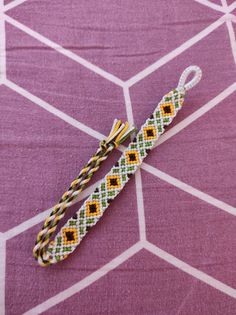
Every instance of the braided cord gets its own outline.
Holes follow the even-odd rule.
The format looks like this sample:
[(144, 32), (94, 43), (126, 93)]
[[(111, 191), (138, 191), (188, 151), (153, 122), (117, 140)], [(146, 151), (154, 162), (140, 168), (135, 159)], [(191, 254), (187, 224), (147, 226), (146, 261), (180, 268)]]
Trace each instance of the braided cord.
[[(178, 87), (164, 96), (152, 114), (141, 128), (136, 137), (125, 150), (120, 158), (105, 177), (100, 184), (86, 200), (73, 217), (68, 220), (58, 233), (53, 241), (49, 242), (51, 234), (55, 231), (55, 227), (64, 214), (66, 207), (71, 205), (90, 178), (99, 167), (101, 163), (113, 149), (115, 144), (117, 145), (126, 139), (133, 130), (128, 131), (128, 123), (120, 127), (120, 123), (114, 122), (112, 132), (84, 168), (65, 194), (62, 197), (59, 203), (54, 209), (51, 216), (45, 222), (43, 229), (39, 234), (33, 251), (36, 258), (41, 266), (45, 266), (56, 263), (65, 259), (73, 252), (80, 243), (90, 228), (94, 226), (99, 220), (112, 201), (121, 191), (132, 176), (140, 166), (142, 162), (148, 154), (154, 147), (156, 142), (165, 129), (172, 121), (182, 107), (184, 100), (185, 92), (193, 87), (200, 81), (202, 74), (201, 69), (196, 66), (190, 66), (184, 70), (179, 81)], [(190, 74), (194, 74), (193, 78), (188, 82), (186, 82)]]
[(50, 242), (46, 252), (43, 253), (42, 259), (38, 261), (41, 266), (45, 266), (44, 260), (46, 260), (51, 264), (64, 260), (68, 255), (74, 251), (88, 231), (93, 226), (97, 223), (113, 199), (118, 195), (130, 178), (140, 166), (143, 160), (154, 146), (158, 138), (164, 132), (165, 127), (169, 125), (182, 107), (184, 96), (184, 91), (175, 89), (163, 97), (154, 112), (141, 128), (135, 139), (130, 144), (118, 161), (104, 178), (101, 183), (83, 204), (76, 214), (64, 225), (56, 236), (54, 241)]
[(129, 129), (128, 123), (123, 124), (119, 121), (115, 120), (112, 127), (111, 131), (108, 137), (104, 140), (100, 142), (100, 145), (97, 151), (90, 159), (73, 182), (71, 184), (69, 188), (62, 196), (58, 204), (55, 205), (52, 211), (45, 221), (43, 226), (41, 230), (38, 234), (35, 245), (33, 249), (33, 253), (34, 257), (44, 265), (50, 264), (48, 260), (43, 258), (45, 253), (45, 249), (52, 235), (56, 229), (58, 224), (64, 216), (67, 209), (75, 202), (79, 195), (85, 187), (92, 177), (94, 173), (98, 170), (102, 162), (106, 160), (108, 156), (113, 150), (116, 147), (126, 139), (135, 129), (133, 128)]

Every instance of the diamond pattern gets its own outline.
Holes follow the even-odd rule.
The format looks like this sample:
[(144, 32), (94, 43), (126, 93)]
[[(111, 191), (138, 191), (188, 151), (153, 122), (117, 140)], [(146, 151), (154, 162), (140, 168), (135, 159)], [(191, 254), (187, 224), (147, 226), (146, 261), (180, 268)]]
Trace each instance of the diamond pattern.
[(68, 245), (72, 245), (76, 243), (77, 243), (78, 240), (77, 229), (73, 228), (65, 228), (63, 229), (62, 230), (63, 240), (63, 244)]
[[(118, 195), (130, 178), (135, 172), (154, 145), (156, 138), (153, 138), (154, 133), (160, 135), (164, 130), (164, 126), (170, 124), (172, 120), (182, 106), (184, 94), (183, 94), (177, 90), (174, 90), (165, 95), (154, 111), (153, 115), (149, 118), (147, 120), (144, 125), (138, 133), (135, 141), (130, 143), (128, 147), (117, 163), (105, 177), (102, 182), (90, 196), (78, 211), (76, 217), (69, 220), (66, 224), (68, 231), (70, 231), (70, 226), (74, 226), (79, 237), (75, 239), (78, 241), (70, 244), (74, 246), (68, 247), (68, 240), (63, 234), (63, 230), (58, 233), (56, 237), (56, 241), (50, 243), (48, 250), (52, 257), (50, 260), (53, 262), (57, 262), (66, 258), (68, 253), (72, 253), (90, 228), (96, 224), (112, 200)], [(152, 139), (145, 140), (146, 134), (152, 130)], [(166, 107), (170, 107), (170, 104), (174, 104), (170, 110), (165, 110)], [(134, 150), (134, 147), (139, 147), (141, 150)], [(60, 242), (63, 237), (64, 242)], [(65, 255), (65, 250), (67, 254)]]
[[(138, 128), (143, 124), (143, 117), (148, 117), (150, 114), (150, 108), (155, 104), (156, 100), (161, 98), (167, 91), (172, 89), (176, 84), (183, 69), (190, 64), (195, 64), (200, 66), (203, 72), (203, 78), (199, 84), (188, 93), (188, 99), (183, 112), (174, 120), (173, 125), (177, 124), (192, 114), (204, 105), (209, 102), (235, 82), (236, 73), (236, 69), (234, 65), (234, 60), (230, 43), (228, 39), (227, 29), (225, 25), (221, 25), (206, 37), (199, 41), (193, 46), (179, 54), (163, 66), (154, 71), (149, 75), (132, 86), (130, 90), (133, 110), (135, 123)], [(214, 58), (209, 58), (209, 53), (214, 50)], [(224, 57), (222, 60), (222, 54)]]
[[(222, 103), (204, 115), (201, 119), (197, 120), (188, 127), (177, 134), (171, 139), (165, 143), (161, 144), (159, 152), (158, 156), (151, 155), (148, 161), (152, 166), (157, 167), (161, 170), (206, 193), (235, 207), (236, 203), (234, 191), (236, 187), (234, 178), (236, 178), (236, 169), (235, 164), (229, 161), (236, 161), (236, 133), (234, 127), (235, 123), (236, 109), (234, 106), (236, 94), (235, 92)], [(188, 105), (184, 106), (184, 110)]]
[[(236, 295), (234, 253), (235, 208), (234, 189), (234, 127), (235, 71), (233, 33), (228, 36), (228, 30), (223, 20), (215, 22), (223, 13), (221, 0), (204, 1), (184, 0), (163, 2), (153, 0), (145, 4), (135, 1), (118, 2), (102, 0), (98, 8), (96, 1), (14, 1), (4, 0), (7, 24), (0, 22), (0, 70), (1, 143), (2, 153), (0, 169), (2, 175), (1, 200), (1, 218), (0, 251), (2, 262), (0, 268), (0, 313), (15, 314), (44, 312), (51, 314), (69, 313), (74, 314), (94, 311), (94, 299), (101, 301), (95, 305), (97, 313), (138, 314), (166, 313), (171, 314), (234, 314)], [(156, 101), (175, 86), (182, 71), (188, 64), (197, 64), (203, 69), (203, 81), (187, 95), (185, 108), (175, 122), (176, 126), (165, 134), (158, 154), (152, 153), (143, 166), (146, 172), (137, 173), (114, 203), (110, 203), (122, 184), (128, 180), (127, 171), (133, 172), (137, 166), (136, 161), (146, 155), (157, 135), (163, 132), (160, 123), (169, 124), (173, 114), (174, 99), (165, 102), (170, 104), (149, 118), (149, 124), (144, 127), (142, 136), (128, 149), (133, 154), (120, 161), (113, 170), (110, 191), (104, 185), (94, 194), (87, 214), (85, 207), (80, 218), (82, 224), (77, 225), (76, 205), (70, 209), (66, 219), (72, 218), (61, 238), (57, 238), (56, 254), (67, 256), (79, 235), (84, 235), (100, 216), (100, 209), (110, 204), (101, 224), (91, 230), (77, 253), (60, 265), (47, 269), (38, 268), (31, 256), (33, 240), (46, 214), (40, 211), (53, 205), (58, 199), (62, 190), (81, 167), (82, 160), (93, 152), (97, 142), (109, 129), (114, 117), (126, 120), (125, 105), (130, 122), (133, 116), (138, 128), (150, 113)], [(115, 153), (96, 179), (101, 179), (119, 155)], [(5, 74), (5, 45), (7, 62), (7, 81)], [(228, 6), (236, 4), (234, 0), (227, 0)], [(142, 153), (138, 158), (135, 153), (138, 148)], [(63, 254), (60, 246), (64, 241)], [(6, 253), (6, 271), (4, 264)]]

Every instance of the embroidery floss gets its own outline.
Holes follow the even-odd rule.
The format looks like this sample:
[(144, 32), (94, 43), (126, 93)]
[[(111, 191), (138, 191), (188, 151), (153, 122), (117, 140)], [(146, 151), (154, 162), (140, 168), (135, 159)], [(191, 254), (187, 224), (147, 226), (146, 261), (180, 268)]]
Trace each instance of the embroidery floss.
[[(118, 195), (130, 178), (135, 172), (155, 144), (160, 135), (164, 132), (165, 127), (169, 125), (182, 107), (184, 100), (185, 93), (200, 81), (202, 73), (200, 68), (196, 66), (190, 66), (184, 70), (180, 78), (177, 88), (171, 91), (163, 97), (151, 116), (147, 120), (138, 133), (135, 139), (131, 142), (118, 161), (104, 178), (101, 183), (87, 199), (73, 217), (64, 225), (56, 236), (54, 241), (50, 242), (47, 249), (45, 249), (51, 235), (51, 232), (44, 236), (43, 242), (39, 236), (39, 241), (36, 245), (34, 251), (35, 257), (40, 265), (43, 266), (56, 263), (63, 260), (71, 254), (79, 244), (90, 228), (95, 225), (102, 216), (104, 212), (112, 201)], [(192, 72), (195, 76), (186, 84), (187, 79)], [(48, 223), (46, 219), (46, 229)], [(52, 228), (52, 232), (56, 229)]]
[(44, 265), (48, 263), (45, 259), (42, 258), (45, 248), (49, 241), (51, 236), (55, 231), (57, 226), (60, 221), (64, 216), (67, 208), (69, 208), (76, 200), (78, 196), (82, 191), (90, 180), (94, 174), (99, 168), (103, 161), (105, 161), (114, 148), (119, 146), (128, 137), (136, 130), (133, 126), (130, 130), (128, 123), (122, 124), (121, 121), (116, 119), (113, 124), (111, 131), (109, 135), (105, 140), (101, 141), (97, 152), (93, 155), (77, 177), (71, 184), (69, 188), (63, 195), (57, 205), (55, 205), (53, 210), (45, 221), (43, 226), (41, 230), (38, 234), (37, 238), (33, 252), (34, 257), (39, 261), (42, 261)]

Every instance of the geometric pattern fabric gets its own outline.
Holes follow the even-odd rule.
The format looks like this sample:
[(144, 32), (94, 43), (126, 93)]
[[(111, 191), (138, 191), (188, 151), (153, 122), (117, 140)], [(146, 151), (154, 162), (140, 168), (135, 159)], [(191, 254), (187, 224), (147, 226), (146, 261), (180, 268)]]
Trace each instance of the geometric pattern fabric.
[[(146, 227), (148, 234), (148, 240), (152, 242), (164, 250), (164, 253), (154, 246), (146, 247), (148, 251), (152, 252), (152, 256), (143, 255), (147, 252), (142, 250), (142, 254), (128, 260), (129, 265), (123, 264), (120, 269), (113, 263), (109, 265), (104, 265), (100, 271), (100, 267), (110, 259), (122, 253), (121, 257), (124, 261), (129, 258), (125, 249), (135, 241), (131, 236), (135, 227), (134, 216), (131, 216), (133, 223), (129, 221), (132, 210), (136, 210), (136, 204), (132, 204), (136, 198), (135, 193), (129, 196), (129, 203), (120, 209), (120, 220), (124, 212), (127, 216), (125, 222), (118, 220), (114, 226), (110, 225), (106, 231), (106, 240), (112, 235), (112, 240), (119, 240), (116, 246), (110, 246), (106, 243), (100, 244), (104, 236), (101, 232), (95, 241), (101, 248), (92, 242), (83, 248), (83, 255), (78, 253), (79, 257), (75, 257), (63, 266), (56, 266), (49, 269), (41, 269), (36, 265), (31, 256), (31, 249), (33, 244), (32, 237), (37, 232), (31, 233), (31, 229), (38, 223), (43, 221), (45, 213), (36, 214), (32, 218), (32, 210), (42, 203), (35, 198), (34, 202), (30, 199), (31, 191), (26, 189), (27, 197), (23, 194), (19, 197), (19, 186), (15, 189), (14, 194), (17, 205), (9, 199), (7, 207), (8, 213), (6, 217), (3, 207), (1, 224), (4, 224), (0, 240), (1, 244), (0, 297), (0, 313), (4, 314), (5, 307), (7, 314), (22, 314), (29, 310), (29, 314), (46, 311), (47, 315), (54, 313), (60, 314), (65, 311), (70, 314), (79, 313), (84, 314), (84, 312), (93, 313), (94, 307), (92, 300), (101, 298), (101, 303), (96, 303), (96, 309), (101, 311), (105, 309), (123, 314), (127, 310), (132, 310), (138, 314), (138, 309), (145, 313), (152, 311), (158, 313), (173, 313), (201, 315), (207, 314), (228, 315), (235, 314), (235, 299), (236, 295), (234, 271), (234, 239), (235, 221), (230, 212), (235, 201), (233, 194), (234, 184), (233, 177), (228, 181), (224, 180), (220, 181), (220, 175), (226, 175), (230, 167), (233, 172), (233, 147), (230, 140), (230, 135), (234, 135), (232, 117), (235, 117), (234, 103), (235, 95), (235, 78), (236, 44), (234, 34), (236, 30), (235, 17), (236, 1), (227, 0), (229, 13), (227, 19), (215, 21), (221, 16), (225, 17), (226, 9), (221, 6), (224, 0), (194, 1), (176, 0), (178, 1), (169, 1), (174, 3), (173, 10), (166, 10), (166, 3), (162, 1), (150, 1), (147, 5), (150, 14), (146, 14), (146, 3), (142, 3), (142, 12), (139, 16), (139, 8), (133, 5), (133, 1), (125, 1), (125, 9), (122, 14), (132, 27), (132, 37), (127, 36), (124, 30), (124, 21), (119, 21), (118, 26), (122, 26), (121, 32), (129, 39), (128, 46), (133, 49), (122, 54), (116, 50), (122, 46), (125, 51), (127, 47), (122, 39), (114, 40), (115, 35), (120, 38), (120, 33), (115, 31), (115, 24), (113, 20), (114, 15), (110, 15), (113, 24), (101, 28), (101, 32), (97, 32), (96, 28), (100, 21), (94, 18), (95, 24), (88, 19), (92, 16), (90, 9), (85, 11), (86, 23), (88, 20), (89, 30), (93, 28), (103, 41), (106, 37), (107, 42), (114, 39), (113, 46), (116, 54), (121, 60), (112, 60), (111, 65), (108, 71), (114, 74), (114, 66), (120, 69), (120, 73), (130, 71), (124, 79), (129, 79), (140, 71), (146, 69), (140, 76), (136, 76), (129, 80), (134, 85), (131, 89), (131, 96), (132, 102), (131, 106), (136, 124), (140, 114), (139, 109), (145, 112), (144, 104), (150, 104), (150, 100), (156, 98), (156, 89), (150, 88), (155, 86), (156, 82), (161, 78), (159, 88), (164, 87), (167, 81), (172, 80), (171, 73), (180, 71), (186, 66), (186, 62), (191, 60), (200, 65), (204, 72), (204, 82), (197, 91), (190, 94), (191, 107), (182, 113), (184, 118), (198, 109), (212, 100), (206, 109), (207, 113), (197, 111), (192, 120), (188, 121), (189, 125), (184, 131), (175, 135), (175, 128), (164, 138), (168, 143), (167, 147), (173, 157), (173, 162), (164, 159), (166, 168), (159, 164), (163, 156), (162, 149), (157, 155), (153, 154), (148, 163), (154, 161), (161, 170), (192, 186), (179, 186), (174, 178), (170, 178), (170, 184), (166, 187), (163, 181), (156, 180), (160, 173), (153, 174), (146, 178), (146, 171), (142, 172), (142, 177), (136, 176), (141, 183), (141, 187), (137, 185), (138, 190), (143, 193), (146, 223)], [(49, 3), (45, 1), (14, 1), (6, 0), (2, 10), (8, 10), (16, 5), (16, 9), (8, 11), (2, 21), (9, 15), (26, 25), (24, 29), (13, 19), (14, 27), (11, 22), (6, 24), (6, 54), (8, 59), (7, 68), (8, 79), (4, 82), (4, 72), (0, 71), (0, 76), (4, 83), (1, 88), (2, 121), (7, 118), (4, 114), (4, 109), (11, 108), (11, 117), (18, 115), (18, 121), (21, 120), (22, 130), (27, 126), (23, 123), (30, 118), (23, 109), (27, 103), (27, 112), (37, 111), (37, 106), (44, 104), (43, 100), (52, 105), (57, 105), (56, 93), (50, 89), (58, 81), (56, 67), (52, 67), (52, 57), (50, 61), (50, 67), (44, 70), (50, 55), (56, 55), (54, 47), (59, 43), (62, 47), (59, 47), (57, 57), (65, 51), (63, 47), (73, 48), (74, 44), (87, 37), (88, 31), (80, 28), (84, 21), (76, 16), (79, 25), (75, 24), (80, 33), (79, 37), (64, 21), (69, 21), (70, 13), (66, 15), (69, 10), (67, 3), (73, 3), (68, 1), (61, 3), (53, 0)], [(88, 67), (91, 73), (98, 70), (87, 63), (87, 58), (91, 55), (94, 59), (90, 60), (104, 69), (108, 61), (98, 65), (99, 60), (104, 60), (103, 56), (111, 52), (111, 47), (102, 49), (98, 59), (100, 46), (94, 47), (96, 52), (92, 53), (91, 40), (93, 36), (89, 37), (89, 43), (85, 44), (89, 55), (83, 55), (84, 48), (76, 52), (86, 60), (77, 59), (74, 65), (80, 67), (80, 62), (84, 66)], [(166, 206), (171, 208), (171, 200), (175, 201), (175, 211), (181, 198), (181, 205), (187, 208), (185, 216), (176, 215), (173, 220), (175, 229), (170, 229), (160, 221), (161, 209), (166, 196), (169, 201)], [(164, 20), (156, 19), (155, 26), (153, 31), (158, 34), (157, 40), (153, 39), (153, 34), (150, 27), (145, 32), (143, 19), (148, 15), (148, 21), (147, 25), (152, 26), (150, 16), (152, 12), (162, 14), (166, 12), (164, 24), (168, 26), (163, 28), (158, 27)], [(11, 158), (14, 174), (13, 178), (15, 183), (18, 167), (22, 163), (21, 172), (33, 170), (32, 165), (27, 164), (27, 168), (22, 165), (26, 164), (23, 154), (21, 159), (17, 154), (12, 154)], [(36, 48), (33, 53), (27, 45), (27, 38), (37, 37), (37, 42), (44, 42), (42, 35), (46, 36), (47, 43), (45, 48), (40, 51), (41, 56), (37, 58), (32, 57), (38, 53)], [(53, 115), (49, 114), (50, 110), (46, 107), (45, 116), (42, 109), (38, 110), (37, 121), (45, 120), (42, 126), (47, 134), (50, 130), (46, 128), (47, 119), (51, 118), (51, 125), (55, 127), (61, 122), (66, 126), (60, 119), (53, 119)], [(74, 80), (77, 86), (84, 82), (83, 71), (79, 77), (69, 76), (57, 87), (61, 89), (68, 85), (70, 91)], [(2, 164), (3, 176), (2, 184), (3, 202), (7, 199), (5, 191), (12, 189), (12, 182), (7, 183), (4, 179), (4, 171), (9, 164)], [(185, 163), (185, 149), (189, 150), (189, 156), (193, 158), (196, 152), (191, 150), (195, 144), (200, 152), (196, 156), (197, 164), (193, 163), (188, 169), (193, 159), (188, 159), (189, 163)], [(68, 113), (90, 127), (96, 125), (84, 116)], [(91, 84), (82, 84), (87, 90), (91, 86), (105, 89), (102, 84), (102, 78), (94, 83), (91, 79)], [(190, 282), (185, 283), (183, 279), (187, 274), (191, 275), (193, 286), (188, 294), (185, 290), (191, 286)], [(163, 243), (158, 237), (157, 225), (158, 219), (163, 229)], [(227, 129), (218, 125), (219, 121), (223, 121), (221, 114), (224, 105), (224, 118), (227, 118)], [(157, 186), (159, 202), (155, 199), (150, 199), (156, 191), (150, 191), (151, 184)], [(68, 44), (68, 38), (60, 27), (62, 25), (73, 35), (72, 41)], [(181, 177), (179, 165), (184, 165), (189, 172), (187, 177)], [(46, 175), (50, 197), (55, 192), (50, 185), (51, 172)], [(0, 23), (0, 43), (5, 42), (3, 23)], [(39, 182), (38, 189), (36, 193), (39, 198), (46, 195)], [(169, 225), (174, 213), (164, 211), (164, 215)], [(182, 155), (172, 151), (173, 143), (182, 149)], [(217, 165), (213, 168), (214, 161), (221, 156), (222, 165), (217, 170)], [(204, 145), (204, 151), (209, 159), (203, 161), (201, 149), (198, 144)], [(201, 220), (195, 220), (194, 224), (188, 225), (195, 217), (195, 213), (202, 213)], [(131, 11), (137, 18), (136, 23), (125, 15)], [(69, 50), (63, 70), (66, 71), (67, 63), (73, 56)], [(228, 31), (226, 22), (233, 25), (232, 36), (228, 36)], [(214, 147), (222, 150), (213, 158), (211, 149)], [(215, 253), (215, 257), (209, 257), (207, 243)], [(131, 43), (138, 43), (140, 47), (136, 47), (137, 56), (130, 55), (135, 51)], [(116, 215), (117, 207), (115, 203), (114, 212), (108, 220), (112, 221)], [(177, 242), (176, 234), (180, 234), (178, 230), (182, 231), (183, 238)], [(59, 9), (63, 16), (62, 23), (55, 23), (57, 17), (61, 18)], [(13, 129), (16, 136), (18, 130), (14, 122), (9, 130)], [(214, 136), (206, 132), (207, 126), (215, 132)], [(199, 175), (198, 170), (199, 164), (208, 168), (208, 173), (202, 167)], [(169, 252), (185, 262), (177, 261), (174, 256), (167, 255), (165, 251)], [(185, 191), (177, 201), (175, 193), (179, 192)], [(0, 58), (0, 68), (2, 63), (4, 68), (4, 53)], [(35, 68), (27, 72), (31, 63), (31, 57)], [(139, 44), (143, 37), (147, 38), (145, 45)], [(72, 108), (74, 103), (64, 102), (68, 108)], [(90, 278), (92, 267), (95, 272), (96, 277)], [(110, 121), (110, 116), (104, 124), (108, 129)], [(177, 142), (169, 140), (169, 135), (177, 138)], [(194, 234), (198, 226), (202, 226), (201, 232)], [(104, 271), (111, 270), (109, 275), (102, 277)], [(151, 292), (145, 289), (154, 282)], [(206, 258), (208, 263), (203, 265), (209, 269), (202, 269), (202, 261), (206, 262)], [(71, 287), (76, 281), (80, 281), (77, 285), (77, 289)], [(51, 38), (54, 42), (49, 50), (50, 42), (47, 38)], [(100, 73), (110, 80), (110, 74)], [(88, 135), (97, 137), (91, 129)], [(128, 276), (128, 270), (133, 271), (131, 279)], [(73, 177), (73, 172), (69, 166), (68, 173)], [(161, 256), (162, 260), (155, 261), (155, 256)], [(10, 96), (8, 105), (8, 96), (4, 97), (4, 90)], [(101, 297), (107, 294), (111, 294), (106, 300)], [(130, 2), (133, 6), (132, 10), (127, 10)], [(68, 128), (77, 135), (76, 128)], [(215, 176), (209, 177), (209, 172), (214, 171)], [(201, 189), (203, 193), (196, 195), (197, 189)], [(171, 172), (171, 164), (174, 164), (175, 171)], [(27, 27), (30, 32), (30, 36), (26, 37)], [(135, 25), (141, 25), (135, 32), (134, 28)], [(67, 128), (62, 128), (62, 134), (66, 133)], [(126, 197), (124, 192), (121, 199), (121, 203)], [(126, 227), (131, 223), (128, 235)], [(50, 90), (51, 98), (45, 97)], [(22, 97), (23, 94), (31, 100), (29, 101)], [(103, 261), (99, 262), (100, 256), (105, 257)], [(43, 65), (40, 63), (41, 69), (37, 65), (43, 59)], [(29, 137), (25, 137), (25, 142), (29, 143)], [(30, 183), (35, 181), (35, 175), (33, 181), (29, 175)], [(50, 3), (53, 7), (53, 11), (49, 10)], [(35, 156), (32, 161), (39, 163)], [(83, 290), (85, 284), (89, 286), (86, 290)], [(58, 58), (56, 65), (60, 64), (60, 58)], [(150, 69), (146, 67), (155, 62)], [(45, 85), (39, 80), (43, 77)], [(108, 285), (104, 285), (103, 279), (107, 281)], [(61, 92), (59, 99), (66, 93)], [(63, 38), (67, 40), (63, 42), (58, 42)], [(121, 64), (128, 60), (130, 64)], [(48, 207), (52, 202), (51, 198), (47, 205)], [(186, 201), (191, 197), (191, 204)], [(122, 231), (121, 224), (126, 224)], [(109, 248), (109, 256), (106, 252), (107, 247)], [(185, 13), (190, 10), (191, 16)], [(106, 30), (110, 33), (103, 36)], [(150, 164), (146, 164), (142, 167), (147, 170), (146, 166)], [(73, 235), (67, 234), (70, 240)], [(85, 10), (81, 6), (82, 15)], [(66, 112), (67, 108), (59, 108)], [(39, 169), (45, 170), (47, 165)], [(183, 247), (185, 255), (180, 251)], [(197, 267), (197, 269), (192, 269), (191, 265)], [(197, 145), (194, 135), (198, 138)], [(212, 221), (210, 218), (209, 213), (212, 213)], [(162, 269), (161, 261), (165, 262)], [(99, 5), (103, 10), (102, 4), (103, 0)], [(90, 96), (88, 104), (92, 103)], [(131, 182), (128, 188), (132, 190)], [(40, 209), (46, 209), (44, 204)], [(127, 253), (132, 253), (133, 247)], [(179, 279), (174, 277), (179, 273)], [(68, 298), (76, 292), (73, 298)], [(111, 98), (115, 97), (110, 91)], [(208, 58), (212, 54), (215, 58)], [(61, 169), (58, 164), (56, 170)], [(159, 188), (163, 184), (162, 192)], [(155, 201), (156, 208), (152, 208)], [(142, 204), (138, 211), (142, 211)], [(53, 34), (58, 37), (49, 37)], [(213, 100), (219, 93), (221, 93), (217, 98)], [(193, 191), (194, 198), (190, 196)], [(122, 297), (124, 304), (120, 303)], [(48, 4), (43, 7), (43, 2)], [(36, 13), (39, 18), (34, 18)], [(165, 30), (169, 33), (166, 37)], [(5, 45), (0, 45), (3, 50)], [(38, 77), (33, 77), (36, 72)], [(166, 72), (171, 75), (166, 77)], [(180, 123), (179, 128), (184, 128)], [(188, 259), (193, 256), (193, 261)], [(200, 262), (195, 262), (198, 257)], [(86, 6), (90, 7), (90, 1)], [(44, 47), (40, 43), (39, 48)], [(34, 95), (42, 99), (36, 99)], [(106, 97), (100, 97), (103, 101)], [(82, 134), (76, 139), (82, 138)], [(18, 147), (14, 147), (15, 153)], [(43, 150), (39, 150), (39, 156)], [(46, 159), (50, 161), (50, 155)], [(61, 184), (57, 187), (61, 187), (65, 184)], [(223, 235), (218, 231), (224, 231)], [(198, 268), (204, 272), (198, 272)], [(192, 239), (191, 235), (197, 236)], [(220, 77), (216, 74), (222, 73)], [(118, 79), (115, 83), (119, 85)], [(91, 89), (89, 94), (93, 95)], [(64, 150), (66, 156), (68, 151)], [(90, 252), (92, 246), (94, 251)], [(119, 12), (116, 13), (119, 19)], [(43, 32), (43, 27), (47, 30)], [(142, 46), (145, 51), (141, 51)], [(158, 55), (153, 53), (158, 51)], [(5, 151), (3, 146), (3, 156)], [(25, 205), (29, 205), (29, 210)], [(158, 209), (158, 213), (153, 211)], [(143, 273), (143, 277), (138, 276)], [(56, 276), (58, 281), (54, 281)], [(182, 292), (182, 296), (177, 294)], [(54, 71), (52, 76), (49, 74)], [(72, 120), (69, 124), (73, 125)], [(8, 139), (12, 142), (13, 138)], [(218, 198), (214, 199), (211, 195)], [(124, 278), (120, 277), (123, 273)], [(157, 310), (160, 306), (164, 307)], [(233, 59), (233, 50), (235, 53)], [(178, 142), (181, 138), (181, 144)], [(14, 211), (17, 206), (17, 212)], [(134, 289), (134, 280), (136, 285)], [(130, 291), (128, 291), (128, 282)], [(44, 12), (48, 13), (43, 16)], [(39, 28), (36, 27), (38, 22)], [(35, 126), (32, 130), (36, 130)], [(214, 195), (212, 189), (214, 187)], [(139, 62), (140, 60), (146, 63)], [(100, 280), (94, 283), (99, 278)]]
[(55, 263), (65, 259), (68, 255), (74, 251), (90, 228), (96, 224), (114, 198), (118, 195), (130, 178), (135, 172), (154, 145), (159, 136), (164, 132), (164, 127), (170, 124), (173, 119), (181, 108), (183, 103), (184, 97), (183, 93), (175, 89), (164, 96), (153, 113), (141, 128), (136, 137), (130, 144), (118, 161), (104, 178), (101, 183), (89, 197), (77, 212), (63, 227), (56, 236), (55, 241), (50, 242), (48, 249), (46, 253), (51, 263)]

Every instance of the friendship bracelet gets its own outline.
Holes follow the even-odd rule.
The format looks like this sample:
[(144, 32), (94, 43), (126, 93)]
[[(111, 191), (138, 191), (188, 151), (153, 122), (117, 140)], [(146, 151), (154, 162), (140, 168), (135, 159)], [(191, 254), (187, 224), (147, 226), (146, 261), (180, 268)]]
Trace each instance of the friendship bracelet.
[(53, 210), (45, 221), (43, 226), (41, 230), (38, 234), (34, 249), (33, 250), (33, 254), (35, 258), (45, 265), (50, 263), (42, 257), (46, 247), (59, 222), (64, 216), (67, 208), (74, 204), (79, 194), (85, 187), (92, 177), (94, 173), (98, 170), (103, 161), (105, 161), (114, 148), (121, 144), (128, 137), (133, 133), (135, 129), (134, 127), (130, 129), (128, 123), (122, 124), (120, 120), (115, 120), (112, 127), (111, 131), (108, 137), (104, 140), (100, 142), (100, 145), (97, 151), (91, 158), (85, 166), (81, 171), (77, 177), (71, 184), (69, 188), (63, 195), (60, 200), (58, 204), (54, 206)]
[[(115, 197), (119, 194), (131, 177), (140, 166), (143, 160), (154, 146), (158, 138), (164, 132), (165, 127), (169, 125), (182, 107), (186, 91), (192, 88), (200, 81), (202, 73), (200, 68), (196, 66), (189, 66), (181, 75), (177, 88), (171, 91), (164, 96), (152, 114), (141, 128), (136, 137), (129, 145), (119, 159), (92, 194), (87, 198), (79, 210), (67, 222), (61, 229), (56, 236), (54, 240), (50, 242), (46, 250), (46, 246), (49, 242), (49, 238), (44, 236), (44, 240), (38, 248), (36, 244), (34, 251), (35, 256), (41, 266), (53, 264), (63, 260), (71, 254), (79, 244), (90, 228), (96, 224), (102, 216), (104, 212)], [(192, 72), (195, 76), (186, 84), (187, 79)], [(46, 222), (45, 220), (47, 230), (47, 219)], [(53, 231), (56, 230), (52, 226)]]

